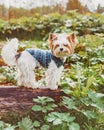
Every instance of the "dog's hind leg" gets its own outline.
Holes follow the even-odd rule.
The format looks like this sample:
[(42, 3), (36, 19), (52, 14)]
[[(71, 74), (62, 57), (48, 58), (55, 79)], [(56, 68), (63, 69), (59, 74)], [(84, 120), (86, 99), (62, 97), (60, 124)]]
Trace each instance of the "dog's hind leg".
[(17, 65), (19, 69), (19, 73), (17, 79), (18, 85), (24, 86), (28, 88), (37, 88), (38, 87), (38, 83), (36, 82), (35, 77), (34, 69), (36, 66), (36, 62), (34, 58), (26, 51), (24, 51), (21, 55), (21, 56), (18, 60), (18, 64)]
[(24, 86), (24, 82), (22, 81), (24, 81), (23, 76), (22, 70), (21, 72), (19, 68), (17, 68), (17, 76), (16, 77), (18, 86)]

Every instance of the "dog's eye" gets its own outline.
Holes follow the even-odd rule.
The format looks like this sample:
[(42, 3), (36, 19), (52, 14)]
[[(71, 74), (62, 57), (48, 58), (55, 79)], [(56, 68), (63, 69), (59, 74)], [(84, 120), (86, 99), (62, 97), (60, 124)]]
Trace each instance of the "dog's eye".
[(60, 44), (55, 45), (58, 47), (59, 45)]
[(55, 47), (57, 47), (55, 48), (59, 47), (58, 43)]
[(65, 47), (69, 46), (67, 45), (69, 44), (64, 44)]

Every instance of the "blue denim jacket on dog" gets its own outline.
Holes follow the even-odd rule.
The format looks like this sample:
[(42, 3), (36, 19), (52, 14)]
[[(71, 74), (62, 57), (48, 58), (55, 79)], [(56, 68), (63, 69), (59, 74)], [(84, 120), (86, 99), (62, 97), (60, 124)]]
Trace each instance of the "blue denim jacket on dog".
[(49, 64), (51, 61), (52, 59), (54, 61), (57, 67), (59, 67), (63, 65), (63, 60), (52, 55), (54, 54), (50, 53), (52, 52), (48, 50), (34, 49), (29, 49), (25, 50), (28, 51), (40, 64), (41, 65), (46, 68), (48, 68)]

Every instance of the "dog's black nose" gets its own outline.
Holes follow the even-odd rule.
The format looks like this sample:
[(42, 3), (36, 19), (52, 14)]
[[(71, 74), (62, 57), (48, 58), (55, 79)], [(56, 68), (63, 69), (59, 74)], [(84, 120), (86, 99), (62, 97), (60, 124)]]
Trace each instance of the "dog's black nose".
[(60, 48), (60, 51), (63, 51), (63, 48)]

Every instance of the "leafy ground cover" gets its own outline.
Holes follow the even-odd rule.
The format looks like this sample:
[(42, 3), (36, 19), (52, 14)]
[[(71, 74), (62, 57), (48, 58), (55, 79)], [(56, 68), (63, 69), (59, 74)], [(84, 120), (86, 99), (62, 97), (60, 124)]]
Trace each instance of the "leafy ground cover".
[[(96, 130), (100, 129), (103, 130), (104, 114), (104, 80), (104, 54), (103, 35), (100, 35), (100, 37), (97, 33), (96, 35), (87, 35), (83, 37), (78, 37), (79, 41), (79, 43), (76, 48), (75, 52), (72, 56), (68, 57), (65, 63), (65, 66), (64, 73), (61, 79), (61, 85), (62, 91), (68, 95), (68, 97), (62, 97), (62, 101), (58, 104), (55, 104), (53, 100), (48, 97), (39, 97), (33, 100), (38, 105), (34, 105), (32, 109), (37, 115), (33, 120), (29, 117), (27, 117), (23, 118), (20, 122), (19, 121), (15, 127), (15, 125), (5, 124), (5, 123), (1, 121), (1, 125), (0, 126), (3, 130), (7, 128), (13, 130), (11, 129), (24, 130), (35, 130), (33, 129), (39, 130), (37, 129), (46, 130), (55, 130), (53, 129), (61, 130), (59, 129), (66, 130), (66, 129), (73, 130)], [(11, 83), (16, 84), (16, 79), (15, 81), (16, 73), (16, 68), (12, 68), (7, 66), (2, 66), (0, 69), (1, 74), (0, 79), (1, 83)], [(39, 42), (29, 41), (22, 41), (20, 45), (20, 50), (24, 50), (25, 48), (34, 46), (35, 47), (37, 46), (44, 49), (48, 48), (48, 43), (37, 41)], [(44, 68), (43, 70), (35, 72), (37, 73), (37, 79), (39, 79), (44, 76)]]
[[(67, 18), (67, 26), (61, 24), (57, 21), (56, 16), (53, 15), (51, 19), (49, 16), (41, 17), (42, 21), (44, 18), (44, 22), (40, 22), (38, 27), (39, 29), (43, 27), (42, 25), (46, 26), (48, 24), (47, 19), (51, 21), (52, 26), (56, 27), (51, 32), (66, 32), (68, 33), (74, 30), (76, 32), (77, 36), (79, 42), (77, 46), (74, 54), (68, 57), (64, 65), (64, 71), (63, 75), (61, 79), (61, 90), (68, 96), (63, 96), (61, 101), (59, 103), (55, 103), (53, 99), (49, 97), (39, 97), (33, 100), (35, 104), (32, 108), (32, 110), (35, 116), (33, 117), (28, 115), (21, 120), (15, 124), (10, 124), (0, 121), (0, 129), (3, 130), (60, 130), (104, 130), (104, 35), (102, 30), (98, 31), (94, 31), (104, 26), (102, 25), (104, 19), (102, 15), (97, 15), (85, 17), (81, 15), (76, 16), (76, 13), (69, 12), (70, 15), (61, 18)], [(16, 73), (16, 68), (12, 68), (7, 66), (0, 66), (0, 83), (9, 83), (16, 84), (16, 79), (15, 81)], [(47, 32), (43, 32), (46, 33), (44, 40), (32, 41), (34, 40), (26, 41), (20, 41), (19, 51), (21, 51), (29, 47), (37, 47), (45, 49), (49, 48), (47, 42), (48, 41), (44, 42), (47, 36)], [(44, 69), (36, 71), (37, 75), (37, 80), (44, 76)], [(69, 17), (73, 18), (73, 21), (68, 20)], [(98, 18), (103, 18), (99, 22)], [(28, 28), (29, 23), (25, 24)], [(71, 31), (70, 28), (74, 28)], [(57, 17), (58, 19), (61, 16)], [(52, 19), (54, 17), (54, 20)], [(94, 19), (91, 18), (94, 17)], [(17, 24), (16, 27), (17, 29)]]
[(26, 39), (24, 40), (32, 39), (36, 39), (41, 40), (42, 38), (46, 39), (50, 31), (51, 32), (57, 32), (55, 33), (65, 32), (69, 33), (73, 31), (75, 31), (78, 35), (82, 35), (100, 33), (104, 33), (104, 17), (103, 15), (95, 14), (91, 14), (85, 15), (87, 16), (77, 13), (79, 12), (73, 11), (68, 11), (66, 14), (62, 15), (61, 15), (57, 13), (53, 13), (48, 15), (44, 15), (42, 16), (39, 14), (35, 14), (35, 16), (33, 17), (22, 17), (18, 19), (11, 19), (8, 21), (6, 21), (0, 20), (0, 39), (4, 39), (5, 40), (7, 38), (17, 37), (20, 39)]

